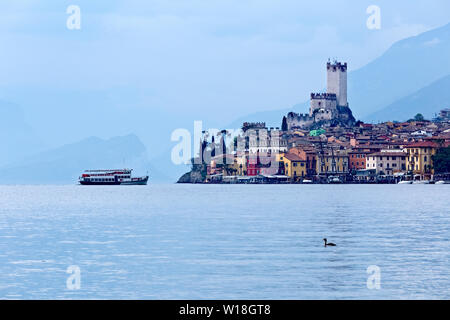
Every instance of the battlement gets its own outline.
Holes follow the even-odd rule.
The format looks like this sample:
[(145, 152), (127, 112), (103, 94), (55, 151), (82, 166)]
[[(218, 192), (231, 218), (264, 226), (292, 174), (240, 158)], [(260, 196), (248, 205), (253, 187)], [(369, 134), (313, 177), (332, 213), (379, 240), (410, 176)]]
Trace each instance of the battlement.
[(337, 95), (334, 93), (311, 93), (311, 100), (325, 99), (326, 100), (335, 100), (337, 99)]
[(303, 113), (298, 113), (290, 112), (288, 115), (288, 119), (305, 120), (303, 121), (311, 120), (311, 118), (309, 114)]
[(266, 123), (264, 122), (244, 122), (242, 128), (242, 129), (244, 132), (250, 129), (267, 129), (266, 127)]
[(343, 72), (346, 72), (347, 70), (347, 63), (343, 63), (335, 61), (334, 63), (328, 62), (327, 65), (327, 70), (335, 71), (339, 70)]

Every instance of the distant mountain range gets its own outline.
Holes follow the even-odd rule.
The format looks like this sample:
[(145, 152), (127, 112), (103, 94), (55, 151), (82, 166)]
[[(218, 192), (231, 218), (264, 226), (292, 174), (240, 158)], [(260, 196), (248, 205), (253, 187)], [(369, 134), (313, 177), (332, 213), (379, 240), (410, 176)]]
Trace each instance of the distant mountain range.
[(426, 119), (431, 119), (435, 117), (439, 110), (450, 107), (450, 75), (449, 75), (416, 92), (389, 105), (381, 110), (370, 115), (369, 118), (378, 121), (390, 121), (394, 120), (405, 121), (412, 118), (419, 113), (423, 114)]
[(0, 166), (20, 159), (28, 155), (30, 155), (40, 150), (45, 146), (43, 142), (32, 127), (26, 122), (22, 109), (17, 105), (0, 99)]
[(20, 184), (63, 183), (72, 184), (77, 183), (77, 179), (83, 170), (90, 169), (133, 168), (136, 175), (144, 175), (149, 171), (150, 177), (158, 180), (162, 178), (159, 172), (155, 171), (150, 164), (147, 155), (147, 150), (140, 140), (134, 135), (126, 135), (105, 140), (95, 137), (90, 137), (77, 142), (36, 154), (16, 163), (0, 168), (0, 183)]
[[(364, 120), (376, 120), (371, 115), (404, 98), (411, 95), (436, 81), (450, 75), (450, 28), (450, 24), (395, 43), (385, 54), (362, 68), (349, 74), (349, 100), (354, 114)], [(434, 113), (440, 110), (427, 110)], [(409, 117), (405, 113), (401, 118)], [(428, 107), (424, 104), (424, 109)]]

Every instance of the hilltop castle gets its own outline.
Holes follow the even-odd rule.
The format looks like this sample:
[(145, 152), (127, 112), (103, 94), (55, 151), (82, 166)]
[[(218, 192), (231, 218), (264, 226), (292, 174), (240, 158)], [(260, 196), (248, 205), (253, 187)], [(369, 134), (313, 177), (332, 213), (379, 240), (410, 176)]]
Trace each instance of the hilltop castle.
[(355, 120), (348, 105), (347, 96), (347, 63), (341, 63), (336, 61), (335, 63), (327, 62), (327, 93), (311, 93), (310, 108), (309, 114), (298, 114), (291, 111), (287, 116), (287, 122), (288, 130), (297, 128), (302, 129), (311, 129), (319, 127), (342, 126), (352, 126)]

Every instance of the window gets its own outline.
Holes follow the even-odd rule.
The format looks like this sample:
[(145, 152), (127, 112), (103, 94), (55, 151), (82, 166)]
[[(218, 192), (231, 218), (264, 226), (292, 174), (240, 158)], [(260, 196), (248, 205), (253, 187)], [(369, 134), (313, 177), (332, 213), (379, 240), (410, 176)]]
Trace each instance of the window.
[(396, 157), (392, 157), (392, 160), (396, 160)]
[(427, 156), (424, 156), (424, 162), (427, 162)]

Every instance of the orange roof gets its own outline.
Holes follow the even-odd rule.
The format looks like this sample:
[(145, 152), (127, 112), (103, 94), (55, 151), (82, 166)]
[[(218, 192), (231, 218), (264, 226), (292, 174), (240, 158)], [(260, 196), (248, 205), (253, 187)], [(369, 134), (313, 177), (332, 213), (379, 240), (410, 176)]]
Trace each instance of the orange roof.
[(284, 157), (291, 161), (304, 161), (306, 160), (301, 158), (297, 155), (292, 153), (287, 153), (289, 154), (285, 154)]
[(407, 145), (406, 148), (434, 148), (438, 147), (438, 144), (434, 142), (430, 141), (420, 141), (422, 142), (417, 142)]

